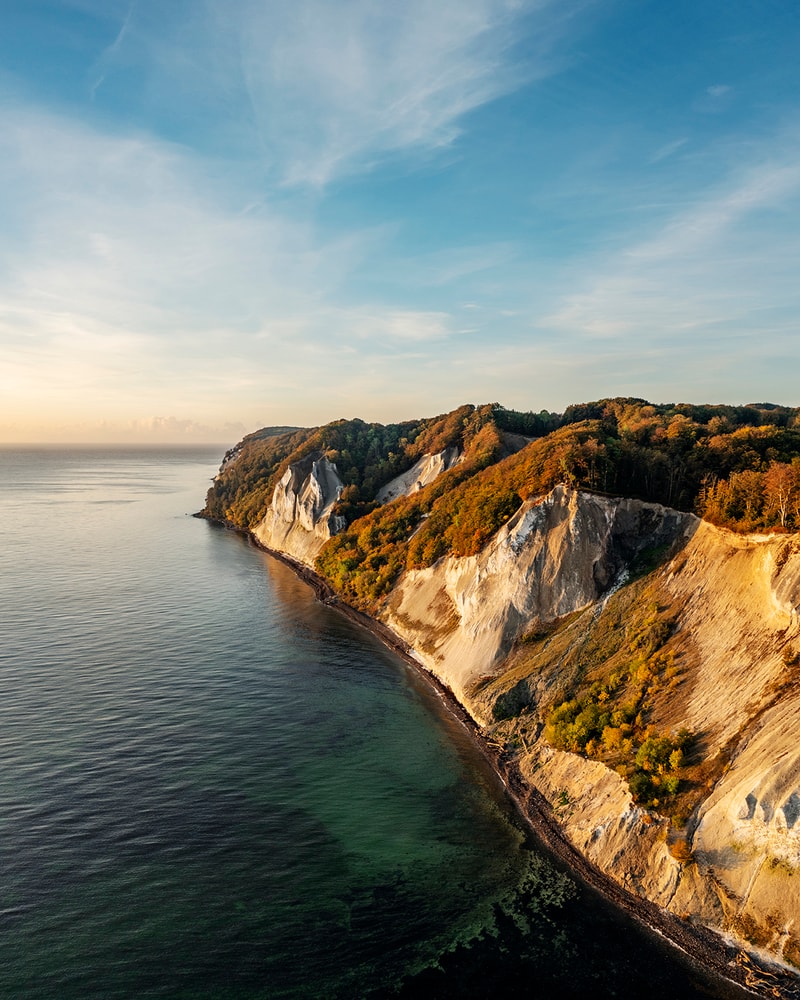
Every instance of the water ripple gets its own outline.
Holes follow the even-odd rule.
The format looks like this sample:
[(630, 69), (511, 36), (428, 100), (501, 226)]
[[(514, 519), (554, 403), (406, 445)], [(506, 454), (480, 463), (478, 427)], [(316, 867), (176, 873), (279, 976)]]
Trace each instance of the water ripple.
[[(439, 702), (385, 648), (315, 601), (293, 575), (229, 533), (183, 515), (197, 507), (219, 459), (215, 452), (110, 452), (101, 450), (0, 451), (0, 546), (5, 560), (0, 595), (0, 995), (27, 1000), (176, 997), (352, 998), (389, 987), (412, 969), (426, 967), (459, 941), (493, 926), (493, 908), (519, 885), (531, 858), (495, 784), (460, 728), (441, 719)], [(550, 921), (548, 962), (572, 948), (566, 928)]]

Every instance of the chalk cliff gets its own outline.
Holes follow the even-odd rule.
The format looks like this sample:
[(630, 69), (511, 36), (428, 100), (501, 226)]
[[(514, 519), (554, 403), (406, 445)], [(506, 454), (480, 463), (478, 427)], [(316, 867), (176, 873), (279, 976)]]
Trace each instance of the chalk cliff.
[(477, 556), (463, 558), (445, 557), (429, 568), (405, 572), (393, 589), (380, 616), (417, 651), (421, 662), (451, 689), (462, 702), (469, 702), (469, 686), (479, 678), (496, 671), (518, 637), (540, 623), (553, 621), (600, 600), (611, 588), (622, 583), (631, 563), (644, 548), (666, 544), (691, 531), (697, 519), (665, 508), (624, 499), (605, 500), (558, 486), (546, 497), (526, 502)]
[(290, 464), (274, 489), (271, 503), (265, 516), (253, 529), (254, 536), (264, 546), (287, 554), (301, 562), (311, 565), (325, 542), (345, 526), (344, 519), (332, 512), (344, 489), (335, 465), (324, 457), (308, 457), (300, 462)]
[[(523, 775), (549, 799), (569, 839), (594, 863), (629, 889), (663, 906), (755, 943), (794, 963), (800, 963), (800, 731), (800, 694), (780, 697), (788, 672), (782, 653), (800, 638), (800, 543), (783, 537), (741, 537), (698, 521), (694, 516), (636, 500), (600, 497), (559, 486), (543, 498), (526, 502), (477, 556), (444, 558), (431, 567), (404, 572), (383, 606), (379, 617), (412, 648), (420, 663), (447, 685), (492, 735), (502, 735), (491, 714), (496, 700), (515, 688), (529, 712), (572, 679), (559, 662), (525, 676), (513, 672), (502, 689), (509, 655), (523, 635), (583, 610), (573, 641), (580, 643), (602, 615), (607, 600), (625, 584), (643, 551), (671, 546), (676, 555), (655, 572), (658, 583), (679, 609), (673, 644), (689, 664), (677, 712), (667, 713), (674, 729), (681, 725), (703, 734), (708, 756), (729, 756), (688, 825), (688, 841), (694, 864), (673, 856), (669, 846), (675, 835), (668, 818), (634, 804), (627, 782), (604, 763), (550, 747), (539, 732), (527, 742), (520, 761)], [(308, 471), (291, 468), (276, 487), (272, 510), (254, 532), (262, 543), (308, 563), (339, 526), (329, 509), (342, 488), (331, 465), (315, 462)], [(496, 682), (487, 698), (487, 678)]]
[(378, 491), (376, 495), (377, 502), (383, 504), (402, 496), (408, 496), (420, 490), (434, 481), (441, 473), (449, 470), (459, 463), (463, 456), (457, 447), (451, 447), (436, 453), (423, 455), (408, 471), (396, 477)]
[[(490, 459), (487, 410), (461, 409), (423, 432), (450, 442), (400, 463), (397, 456), (411, 430), (399, 426), (380, 459), (368, 425), (334, 424), (322, 448), (295, 457), (276, 435), (269, 453), (268, 501), (248, 528), (261, 544), (327, 576), (345, 601), (363, 593), (359, 603), (408, 645), (418, 662), (447, 686), (530, 785), (545, 797), (566, 836), (584, 856), (623, 887), (691, 921), (711, 926), (800, 969), (800, 535), (738, 534), (666, 505), (575, 488), (575, 479), (537, 490), (525, 485), (576, 467), (596, 482), (600, 446), (575, 435), (547, 451), (542, 437), (520, 438), (516, 452), (497, 434)], [(227, 455), (216, 510), (245, 510), (235, 450)], [(669, 490), (680, 465), (674, 458), (687, 418), (669, 414), (661, 440)], [(576, 728), (585, 713), (602, 720), (590, 738), (557, 739), (558, 711)], [(647, 741), (676, 739), (684, 732), (692, 739), (673, 747), (670, 763), (647, 761)], [(348, 537), (345, 491), (355, 489), (361, 519)], [(614, 446), (629, 464), (644, 452), (623, 435)], [(655, 408), (621, 400), (615, 412), (646, 414)], [(481, 451), (470, 451), (459, 428), (470, 422)], [(360, 481), (352, 476), (357, 441), (364, 441)], [(763, 426), (746, 437), (751, 447), (768, 438)], [(370, 590), (346, 590), (357, 572)], [(469, 533), (492, 517), (492, 535)], [(244, 450), (253, 484), (262, 475)], [(610, 424), (591, 427), (607, 444)], [(646, 795), (633, 787), (636, 778), (651, 785)], [(729, 437), (737, 446), (746, 436), (738, 430)], [(397, 520), (377, 519), (397, 507)], [(379, 486), (364, 496), (366, 481)], [(694, 437), (680, 445), (689, 454)], [(391, 470), (380, 481), (376, 468)], [(334, 580), (329, 566), (343, 568)], [(334, 552), (326, 564), (316, 558)]]
[[(327, 541), (346, 527), (345, 519), (333, 511), (342, 494), (344, 487), (335, 464), (324, 456), (312, 456), (289, 465), (274, 489), (270, 505), (263, 519), (253, 527), (252, 532), (261, 545), (288, 555), (312, 569), (315, 559)], [(449, 448), (440, 452), (423, 455), (411, 469), (390, 481), (376, 495), (376, 502), (383, 504), (399, 497), (413, 494), (432, 482), (442, 473), (456, 466), (462, 457), (457, 448)], [(223, 470), (237, 457), (234, 452), (232, 459), (226, 457)]]
[[(442, 559), (431, 568), (404, 573), (385, 604), (381, 618), (413, 647), (420, 662), (447, 685), (496, 740), (521, 735), (519, 750), (521, 772), (551, 803), (567, 835), (586, 857), (629, 889), (681, 915), (687, 915), (764, 948), (797, 966), (800, 962), (800, 695), (794, 688), (800, 632), (800, 541), (780, 536), (738, 536), (678, 512), (637, 501), (601, 498), (558, 487), (539, 502), (527, 502), (477, 557)], [(553, 701), (552, 692), (573, 684), (586, 664), (566, 654), (570, 646), (584, 646), (646, 549), (667, 545), (675, 555), (649, 575), (648, 585), (671, 609), (673, 634), (667, 644), (683, 666), (677, 687), (654, 697), (653, 720), (675, 731), (683, 725), (702, 736), (702, 754), (711, 765), (695, 811), (682, 830), (656, 811), (636, 806), (626, 781), (604, 763), (552, 748), (543, 737), (537, 707)], [(547, 664), (526, 670), (510, 654), (526, 634), (577, 612), (579, 616), (561, 630), (564, 641)], [(492, 710), (505, 699), (530, 723), (497, 723)], [(684, 840), (692, 854), (671, 850), (676, 840)]]

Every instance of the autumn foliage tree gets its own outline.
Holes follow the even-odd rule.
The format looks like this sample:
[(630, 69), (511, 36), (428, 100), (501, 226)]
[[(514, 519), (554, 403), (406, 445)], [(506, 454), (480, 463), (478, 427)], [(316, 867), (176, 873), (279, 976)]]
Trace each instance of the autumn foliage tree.
[(702, 487), (698, 498), (697, 509), (699, 514), (713, 523), (734, 529), (751, 531), (766, 529), (800, 529), (800, 458), (795, 457), (792, 462), (773, 461), (762, 468), (752, 468), (733, 473), (724, 480), (711, 476)]
[[(639, 398), (618, 397), (570, 406), (560, 415), (544, 411), (521, 413), (494, 404), (466, 405), (436, 417), (386, 425), (341, 419), (315, 429), (267, 428), (246, 437), (227, 457), (208, 494), (205, 515), (245, 528), (253, 528), (266, 513), (276, 484), (291, 463), (324, 457), (335, 464), (344, 488), (335, 510), (348, 527), (323, 548), (317, 568), (346, 598), (366, 606), (380, 598), (404, 569), (428, 566), (444, 555), (464, 556), (476, 554), (525, 501), (542, 496), (557, 484), (657, 502), (699, 514), (711, 522), (739, 531), (800, 529), (800, 411), (765, 403), (738, 407), (685, 404), (652, 404)], [(423, 457), (456, 447), (462, 461), (417, 493), (381, 506), (375, 498), (380, 488)]]

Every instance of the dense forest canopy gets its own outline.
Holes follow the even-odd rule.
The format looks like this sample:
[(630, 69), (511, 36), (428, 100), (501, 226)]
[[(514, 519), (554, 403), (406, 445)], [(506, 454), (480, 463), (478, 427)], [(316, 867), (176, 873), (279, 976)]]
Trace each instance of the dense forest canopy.
[[(465, 555), (475, 553), (525, 500), (543, 494), (559, 483), (610, 494), (630, 496), (694, 512), (716, 524), (740, 531), (800, 529), (800, 409), (765, 403), (744, 405), (653, 404), (639, 398), (616, 398), (569, 406), (563, 413), (511, 411), (497, 404), (466, 405), (441, 416), (386, 425), (341, 419), (316, 429), (266, 428), (246, 437), (228, 456), (207, 497), (205, 514), (247, 529), (264, 517), (275, 486), (290, 464), (309, 457), (326, 457), (335, 464), (345, 486), (337, 512), (346, 518), (347, 530), (331, 539), (319, 557), (318, 570), (349, 599), (366, 607), (386, 592), (403, 568), (427, 566), (446, 553)], [(375, 499), (378, 489), (412, 466), (420, 457), (455, 447), (464, 455), (461, 462), (420, 491), (382, 506)]]

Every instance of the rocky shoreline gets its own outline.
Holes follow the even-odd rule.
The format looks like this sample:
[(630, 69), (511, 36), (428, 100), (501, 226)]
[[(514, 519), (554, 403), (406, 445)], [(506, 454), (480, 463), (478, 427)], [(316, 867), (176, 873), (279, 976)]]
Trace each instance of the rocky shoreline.
[(514, 755), (488, 743), (477, 724), (450, 690), (420, 664), (410, 647), (380, 622), (342, 602), (326, 582), (307, 566), (281, 552), (265, 546), (252, 534), (226, 523), (206, 518), (247, 537), (250, 544), (286, 565), (310, 586), (320, 602), (332, 607), (375, 636), (402, 658), (437, 692), (450, 713), (469, 731), (484, 757), (498, 776), (534, 839), (581, 881), (601, 893), (605, 898), (680, 950), (702, 969), (738, 988), (741, 996), (769, 997), (778, 1000), (800, 1000), (800, 980), (788, 971), (760, 961), (710, 929), (681, 918), (630, 892), (587, 860), (567, 839), (544, 796), (524, 780)]

